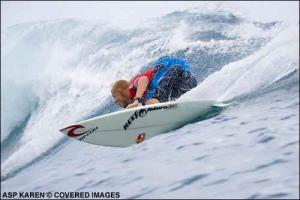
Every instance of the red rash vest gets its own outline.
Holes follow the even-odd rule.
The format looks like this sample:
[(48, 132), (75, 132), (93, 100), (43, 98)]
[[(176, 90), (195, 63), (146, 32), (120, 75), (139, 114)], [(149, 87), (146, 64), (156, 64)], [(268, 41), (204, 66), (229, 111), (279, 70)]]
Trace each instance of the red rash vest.
[[(143, 76), (145, 76), (149, 78), (149, 82), (148, 86), (150, 85), (152, 78), (154, 74), (154, 69), (149, 69), (151, 70), (148, 70), (135, 76), (135, 77), (130, 80), (130, 84), (129, 89), (131, 99), (133, 99), (135, 97), (137, 89), (138, 83), (139, 78)], [(147, 91), (146, 89), (146, 91), (145, 94)]]

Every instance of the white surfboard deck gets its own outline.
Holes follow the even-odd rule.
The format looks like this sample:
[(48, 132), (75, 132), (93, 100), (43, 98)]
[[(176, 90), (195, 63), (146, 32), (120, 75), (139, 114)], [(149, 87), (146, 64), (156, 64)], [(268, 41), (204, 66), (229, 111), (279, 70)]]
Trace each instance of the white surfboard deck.
[(219, 102), (208, 100), (203, 100), (199, 101), (179, 102), (169, 102), (143, 106), (130, 109), (127, 109), (111, 113), (100, 116), (76, 123), (60, 130), (69, 137), (85, 142), (102, 146), (121, 147), (126, 147), (143, 141), (157, 135), (177, 128), (184, 125), (202, 115), (204, 115), (211, 110), (214, 105), (218, 106)]

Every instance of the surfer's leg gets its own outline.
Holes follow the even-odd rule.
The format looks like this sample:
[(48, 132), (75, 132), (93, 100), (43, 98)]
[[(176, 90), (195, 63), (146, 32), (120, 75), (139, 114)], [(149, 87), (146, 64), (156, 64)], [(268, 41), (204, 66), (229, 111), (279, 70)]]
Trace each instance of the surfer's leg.
[(174, 98), (172, 94), (174, 89), (175, 88), (178, 81), (178, 77), (180, 77), (180, 72), (178, 67), (172, 67), (168, 72), (161, 80), (155, 92), (154, 98), (158, 99), (159, 102), (165, 102), (173, 100)]
[(192, 75), (192, 73), (188, 71), (184, 71), (182, 74), (181, 81), (180, 79), (178, 90), (178, 95), (180, 96), (193, 88), (197, 86), (197, 82), (196, 78)]
[(173, 79), (171, 94), (170, 98), (173, 100), (175, 100), (188, 91), (197, 86), (197, 81), (194, 76), (190, 72), (178, 67), (175, 67), (174, 70), (176, 70), (176, 74), (174, 74), (174, 77), (177, 77)]

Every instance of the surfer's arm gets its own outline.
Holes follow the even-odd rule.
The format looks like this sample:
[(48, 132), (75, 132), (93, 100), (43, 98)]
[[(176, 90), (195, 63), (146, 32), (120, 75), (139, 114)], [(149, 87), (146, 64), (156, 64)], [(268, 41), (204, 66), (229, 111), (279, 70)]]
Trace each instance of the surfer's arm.
[(143, 76), (138, 79), (137, 89), (135, 97), (141, 98), (144, 94), (147, 89), (149, 82), (149, 78), (145, 76)]
[(145, 76), (143, 76), (139, 78), (137, 83), (137, 87), (136, 94), (134, 98), (135, 99), (133, 103), (129, 104), (126, 108), (131, 108), (135, 107), (139, 105), (139, 100), (138, 102), (137, 98), (142, 98), (142, 97), (147, 89), (149, 82), (149, 78)]

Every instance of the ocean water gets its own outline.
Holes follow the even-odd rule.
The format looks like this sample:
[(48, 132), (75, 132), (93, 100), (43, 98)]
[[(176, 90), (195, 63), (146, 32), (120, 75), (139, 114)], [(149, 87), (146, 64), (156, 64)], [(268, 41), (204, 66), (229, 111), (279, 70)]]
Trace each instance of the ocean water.
[[(101, 23), (75, 19), (44, 21), (20, 24), (9, 27), (1, 32), (1, 117), (1, 192), (10, 191), (111, 191), (120, 192), (121, 198), (299, 198), (299, 23), (293, 25), (278, 21), (264, 23), (250, 20), (233, 12), (220, 9), (205, 11), (198, 9), (174, 12), (153, 20), (134, 30), (121, 30)], [(58, 131), (64, 125), (120, 109), (114, 105), (110, 96), (110, 88), (114, 80), (123, 78), (127, 79), (146, 68), (156, 59), (165, 55), (174, 55), (184, 58), (191, 64), (199, 85), (178, 100), (212, 99), (232, 103), (217, 115), (204, 120), (188, 124), (182, 128), (154, 137), (139, 144), (124, 148), (117, 148), (97, 146), (69, 139)]]

